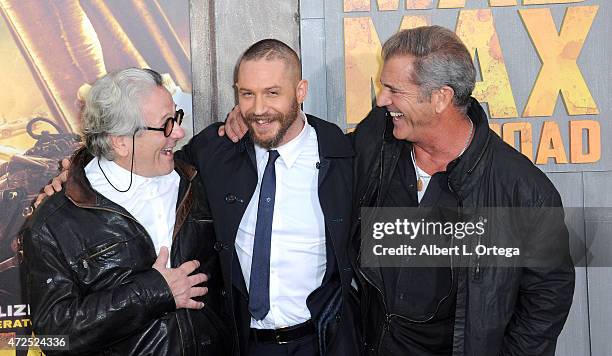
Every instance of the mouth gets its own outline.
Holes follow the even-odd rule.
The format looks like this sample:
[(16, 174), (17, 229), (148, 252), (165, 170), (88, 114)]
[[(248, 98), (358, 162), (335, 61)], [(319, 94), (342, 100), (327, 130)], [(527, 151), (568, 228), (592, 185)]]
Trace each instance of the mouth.
[(266, 125), (270, 124), (272, 121), (268, 119), (259, 119), (254, 121), (259, 125), (265, 126)]
[(389, 112), (389, 113), (393, 120), (396, 121), (400, 120), (400, 118), (404, 116), (404, 114), (400, 112), (390, 111)]
[(259, 125), (266, 125), (271, 123), (276, 120), (272, 119), (274, 118), (254, 118), (250, 120), (250, 121)]
[(258, 131), (259, 132), (267, 132), (267, 131), (272, 129), (275, 122), (279, 120), (273, 117), (260, 117), (258, 118), (253, 118), (249, 120), (251, 127)]
[(168, 156), (172, 156), (173, 155), (173, 151), (174, 147), (173, 146), (171, 147), (166, 147), (161, 150), (162, 155)]

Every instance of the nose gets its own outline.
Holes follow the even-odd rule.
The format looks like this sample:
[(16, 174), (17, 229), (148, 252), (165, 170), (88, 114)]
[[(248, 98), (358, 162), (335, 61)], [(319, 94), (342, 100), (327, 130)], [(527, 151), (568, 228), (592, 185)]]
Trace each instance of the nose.
[(376, 100), (377, 106), (382, 107), (386, 106), (391, 105), (392, 102), (389, 94), (387, 89), (383, 88), (379, 93), (376, 98)]
[(185, 131), (181, 126), (176, 123), (174, 125), (171, 133), (170, 136), (171, 137), (178, 140), (182, 139), (185, 135)]
[(265, 114), (267, 110), (267, 106), (263, 97), (259, 95), (255, 97), (254, 109), (253, 113), (256, 115), (261, 115)]

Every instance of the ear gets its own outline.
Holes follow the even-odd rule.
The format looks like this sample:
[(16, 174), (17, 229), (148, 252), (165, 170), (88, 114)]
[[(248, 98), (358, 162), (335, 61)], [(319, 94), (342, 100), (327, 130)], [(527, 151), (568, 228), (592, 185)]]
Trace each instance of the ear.
[(131, 137), (125, 136), (112, 136), (111, 134), (110, 139), (111, 145), (114, 151), (118, 158), (120, 157), (124, 158), (129, 157), (132, 144), (131, 141)]
[(296, 87), (296, 98), (298, 102), (298, 104), (302, 104), (305, 100), (307, 95), (308, 89), (308, 81), (303, 79), (298, 82), (298, 83)]
[(454, 94), (454, 90), (448, 86), (444, 86), (439, 89), (432, 92), (432, 103), (434, 107), (436, 114), (440, 114), (452, 105)]

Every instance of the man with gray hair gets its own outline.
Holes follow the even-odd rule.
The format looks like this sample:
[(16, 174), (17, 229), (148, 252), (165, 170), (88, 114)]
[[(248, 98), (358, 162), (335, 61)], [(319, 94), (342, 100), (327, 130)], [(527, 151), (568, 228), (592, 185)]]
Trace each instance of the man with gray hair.
[(574, 285), (574, 269), (569, 254), (568, 233), (563, 221), (560, 196), (548, 178), (525, 157), (504, 142), (489, 128), (486, 115), (479, 103), (471, 96), (475, 83), (475, 69), (468, 50), (452, 31), (438, 26), (429, 26), (398, 32), (386, 41), (382, 49), (383, 67), (380, 79), (383, 88), (377, 97), (377, 106), (357, 127), (352, 137), (356, 154), (354, 168), (355, 175), (353, 235), (356, 242), (360, 237), (362, 207), (453, 207), (460, 214), (468, 208), (501, 207), (536, 209), (548, 219), (527, 230), (527, 239), (536, 240), (543, 248), (542, 253), (556, 255), (555, 264), (499, 266), (489, 259), (466, 255), (449, 258), (447, 264), (434, 267), (400, 267), (363, 265), (363, 255), (369, 252), (361, 248), (356, 254), (360, 259), (356, 264), (362, 292), (362, 315), (367, 355), (554, 355), (557, 338), (562, 329), (571, 305)]
[[(24, 260), (27, 273), (25, 282), (32, 309), (33, 329), (36, 335), (56, 335), (64, 337), (67, 345), (59, 350), (60, 354), (151, 355), (228, 355), (232, 343), (220, 315), (222, 311), (218, 258), (214, 250), (213, 224), (193, 167), (174, 160), (173, 149), (185, 133), (180, 126), (183, 114), (182, 110), (177, 110), (170, 94), (163, 86), (161, 75), (151, 70), (130, 68), (105, 75), (94, 84), (87, 96), (83, 110), (85, 147), (75, 153), (64, 190), (46, 200), (35, 212), (27, 225), (23, 240)], [(59, 349), (42, 347), (48, 356)], [(212, 274), (212, 281), (204, 284)]]

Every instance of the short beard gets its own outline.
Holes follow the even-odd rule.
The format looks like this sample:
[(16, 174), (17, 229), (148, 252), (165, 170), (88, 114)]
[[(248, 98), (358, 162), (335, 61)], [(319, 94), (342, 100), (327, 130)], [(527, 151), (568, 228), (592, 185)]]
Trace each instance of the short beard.
[[(266, 115), (255, 115), (251, 113), (246, 115), (246, 123), (249, 129), (249, 133), (254, 143), (263, 148), (269, 150), (278, 147), (282, 141), (288, 130), (298, 117), (299, 105), (295, 100), (293, 106), (289, 112)], [(256, 136), (253, 127), (254, 122), (260, 119), (269, 120), (270, 122), (277, 121), (281, 124), (275, 136), (268, 140), (264, 140)]]

